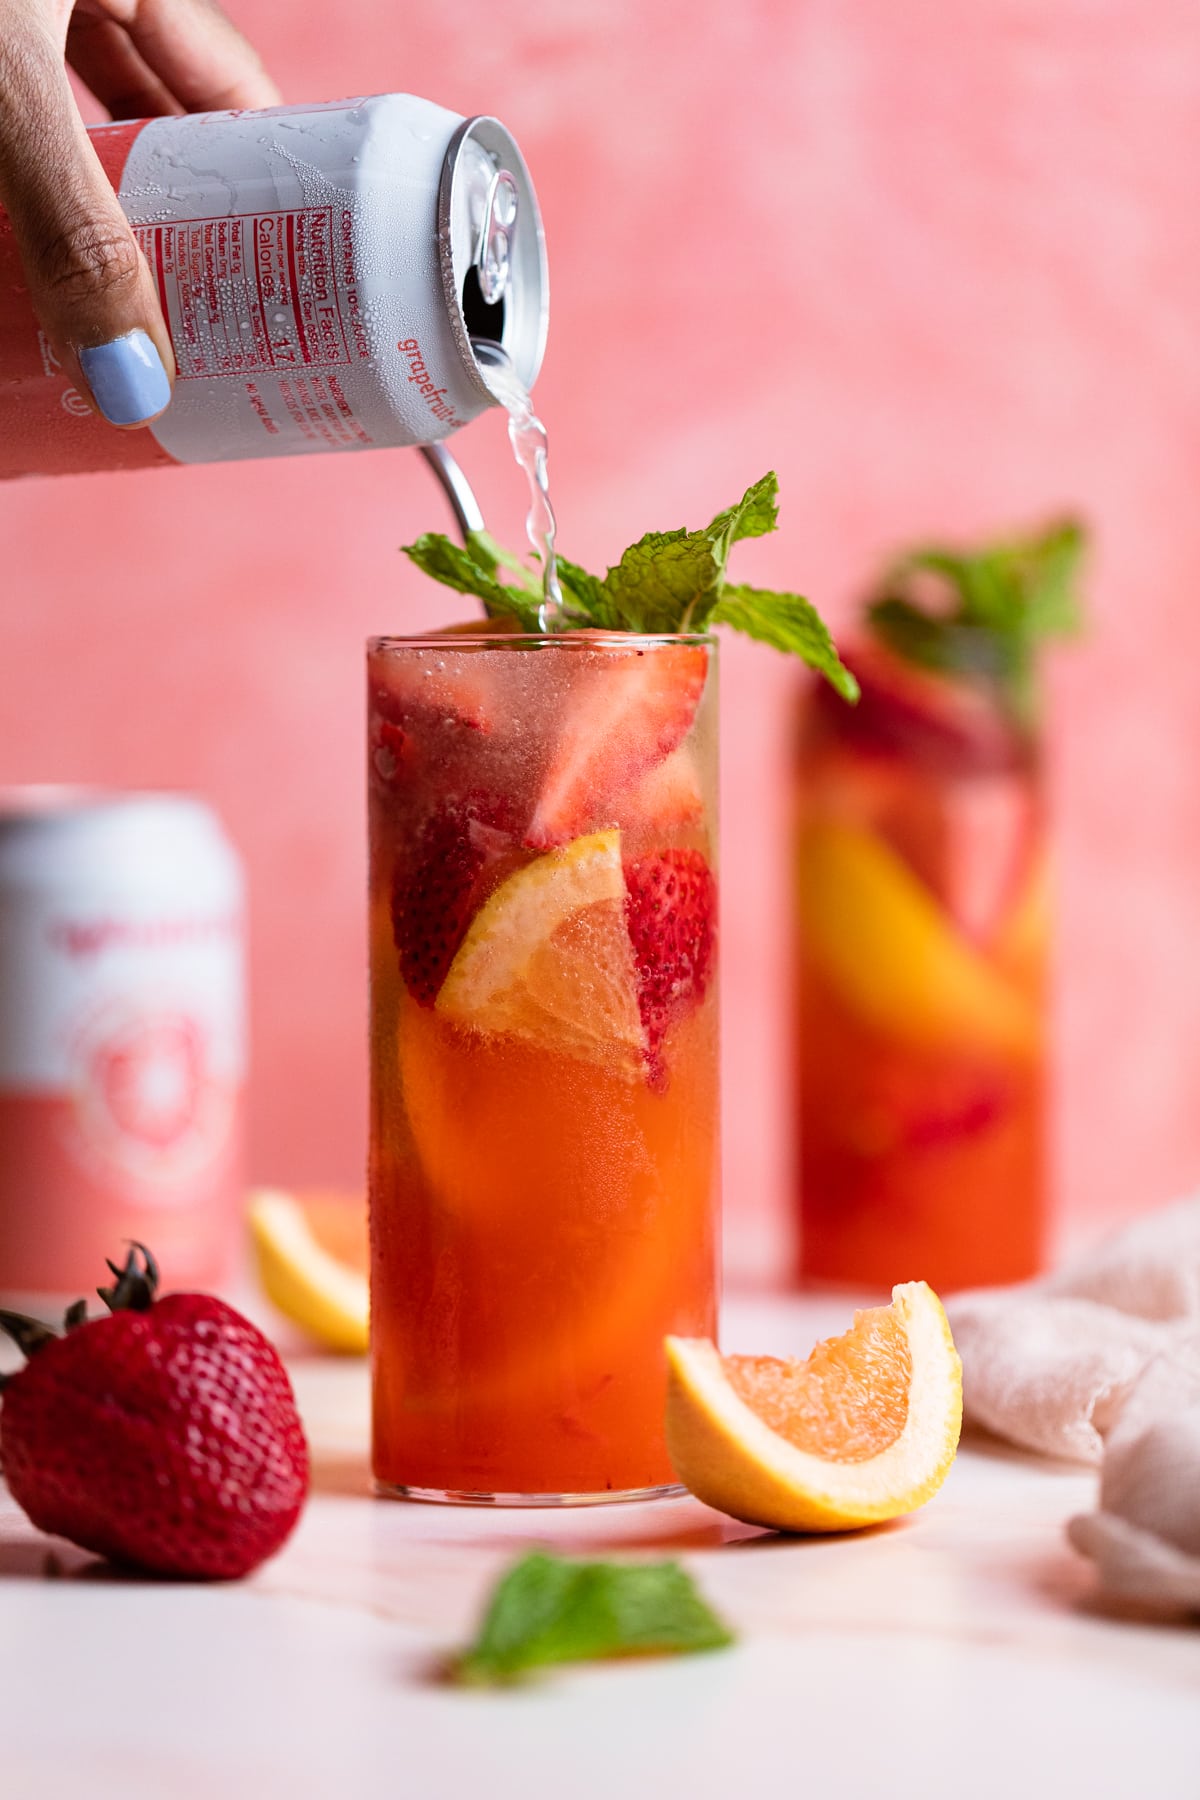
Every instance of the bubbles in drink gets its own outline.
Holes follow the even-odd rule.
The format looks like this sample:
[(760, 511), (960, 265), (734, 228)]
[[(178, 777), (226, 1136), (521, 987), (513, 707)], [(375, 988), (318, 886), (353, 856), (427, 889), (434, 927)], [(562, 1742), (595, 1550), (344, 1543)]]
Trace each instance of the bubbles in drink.
[(508, 434), (518, 466), (525, 472), (532, 498), (526, 521), (526, 534), (543, 570), (543, 598), (538, 617), (539, 629), (550, 633), (563, 624), (563, 601), (557, 576), (555, 555), (556, 521), (549, 497), (547, 464), (548, 438), (545, 428), (533, 409), (531, 398), (503, 347), (490, 339), (472, 340), (472, 347), (485, 371), (489, 388), (508, 413)]

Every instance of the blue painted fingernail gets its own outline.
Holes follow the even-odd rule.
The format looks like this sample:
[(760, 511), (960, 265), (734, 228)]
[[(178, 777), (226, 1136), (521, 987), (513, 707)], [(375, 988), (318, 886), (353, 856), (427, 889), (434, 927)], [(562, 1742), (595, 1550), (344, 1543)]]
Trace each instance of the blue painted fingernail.
[(158, 350), (146, 332), (137, 329), (106, 343), (79, 350), (79, 361), (97, 405), (106, 419), (114, 425), (128, 426), (143, 423), (162, 411), (170, 399), (170, 385)]

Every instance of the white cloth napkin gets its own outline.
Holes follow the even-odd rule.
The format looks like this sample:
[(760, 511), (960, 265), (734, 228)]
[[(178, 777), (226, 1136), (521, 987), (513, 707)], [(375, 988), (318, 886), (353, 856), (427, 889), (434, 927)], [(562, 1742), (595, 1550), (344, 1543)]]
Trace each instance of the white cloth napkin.
[(965, 1292), (946, 1306), (963, 1365), (965, 1418), (1009, 1440), (1047, 1455), (1100, 1465), (1098, 1510), (1069, 1521), (1068, 1537), (1077, 1550), (1095, 1560), (1103, 1587), (1115, 1596), (1173, 1610), (1200, 1610), (1200, 1203), (1200, 1196), (1171, 1206), (1119, 1232), (1058, 1274), (1020, 1287)]

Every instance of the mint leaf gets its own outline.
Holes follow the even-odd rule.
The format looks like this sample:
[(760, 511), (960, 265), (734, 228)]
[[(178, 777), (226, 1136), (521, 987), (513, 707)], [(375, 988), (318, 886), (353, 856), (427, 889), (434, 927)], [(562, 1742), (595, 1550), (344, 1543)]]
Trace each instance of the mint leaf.
[[(726, 585), (726, 564), (734, 543), (774, 531), (777, 524), (777, 478), (771, 471), (747, 489), (738, 504), (717, 514), (705, 530), (649, 532), (627, 549), (602, 580), (560, 554), (556, 563), (567, 625), (607, 631), (657, 634), (700, 633), (721, 622), (775, 647), (796, 654), (826, 676), (846, 699), (857, 699), (858, 685), (841, 663), (829, 634), (812, 605), (799, 595)], [(515, 616), (525, 632), (538, 632), (542, 588), (539, 574), (483, 532), (471, 532), (464, 548), (440, 534), (425, 534), (404, 552), (434, 580), (481, 599), (488, 615)]]
[[(542, 585), (540, 576), (518, 557), (497, 542), (487, 531), (472, 531), (467, 535), (467, 549), (474, 562), (491, 576), (496, 576), (501, 568), (513, 577), (513, 584), (540, 604), (542, 596)], [(449, 543), (445, 538), (441, 543)]]
[(1076, 635), (1083, 627), (1083, 610), (1077, 590), (1087, 547), (1086, 535), (1078, 522), (1066, 521), (1049, 530), (1025, 549), (1024, 556), (1018, 553), (1018, 567), (1022, 567), (1025, 579), (1027, 626), (1036, 637)]
[(500, 582), (496, 573), (501, 558), (491, 552), (486, 534), (471, 533), (466, 547), (460, 546), (442, 534), (426, 533), (413, 544), (404, 547), (404, 554), (428, 575), (457, 591), (482, 599), (488, 615), (514, 614), (526, 631), (536, 631), (539, 594)]
[(774, 471), (770, 471), (750, 487), (736, 506), (718, 514), (710, 525), (706, 534), (718, 548), (722, 563), (727, 559), (729, 549), (734, 542), (771, 533), (778, 527), (778, 482)]
[(648, 533), (624, 553), (619, 563), (608, 571), (603, 586), (617, 616), (631, 622), (623, 628), (652, 632), (704, 631), (719, 597), (730, 547), (736, 541), (774, 531), (777, 519), (777, 478), (771, 471), (748, 489), (736, 506), (718, 514), (706, 530), (693, 532), (680, 529), (664, 533)]
[(726, 586), (711, 616), (712, 624), (726, 624), (783, 652), (797, 654), (827, 678), (839, 694), (853, 703), (859, 696), (858, 682), (842, 663), (826, 626), (813, 606), (800, 595), (761, 590), (745, 586)]
[(1036, 653), (1045, 638), (1077, 632), (1082, 617), (1077, 588), (1087, 538), (1079, 524), (1068, 519), (1027, 538), (997, 542), (969, 552), (928, 545), (908, 553), (885, 576), (866, 613), (872, 630), (888, 647), (911, 662), (943, 674), (963, 676), (990, 683), (1015, 717), (1028, 725), (1035, 712)]
[(612, 614), (623, 621), (624, 628), (645, 632), (670, 632), (703, 629), (710, 609), (705, 603), (716, 591), (723, 571), (712, 544), (705, 535), (680, 529), (664, 533), (649, 532), (624, 552), (618, 564), (608, 570), (602, 586)]
[(976, 624), (965, 624), (949, 618), (933, 616), (906, 599), (892, 595), (872, 604), (868, 614), (873, 631), (894, 651), (907, 660), (946, 675), (967, 675), (996, 680), (1003, 679), (1011, 662), (1001, 634)]
[(733, 1641), (732, 1635), (704, 1602), (687, 1572), (678, 1563), (627, 1564), (575, 1561), (537, 1550), (519, 1560), (501, 1577), (490, 1598), (476, 1641), (453, 1665), (454, 1680), (469, 1684), (509, 1683), (532, 1669), (558, 1663), (624, 1656), (683, 1653), (723, 1647)]
[(565, 608), (569, 614), (577, 614), (587, 623), (602, 628), (615, 628), (615, 621), (608, 616), (608, 606), (602, 581), (563, 556), (556, 554), (556, 567)]
[[(539, 632), (539, 610), (544, 597), (541, 575), (485, 532), (471, 531), (464, 547), (440, 533), (427, 533), (402, 551), (424, 572), (448, 587), (481, 599), (487, 615), (508, 614), (516, 617), (527, 632)], [(555, 559), (565, 607), (573, 622), (604, 625), (609, 622), (598, 616), (604, 605), (602, 582), (565, 558)], [(511, 579), (503, 580), (501, 570)]]

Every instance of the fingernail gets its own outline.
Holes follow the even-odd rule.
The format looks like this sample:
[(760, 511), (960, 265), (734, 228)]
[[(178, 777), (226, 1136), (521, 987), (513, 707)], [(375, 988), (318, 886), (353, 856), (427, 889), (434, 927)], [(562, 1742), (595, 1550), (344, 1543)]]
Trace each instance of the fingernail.
[(114, 425), (128, 426), (143, 423), (162, 411), (170, 399), (170, 387), (160, 355), (152, 340), (144, 331), (137, 329), (106, 343), (79, 350), (79, 361), (95, 401), (105, 418)]

